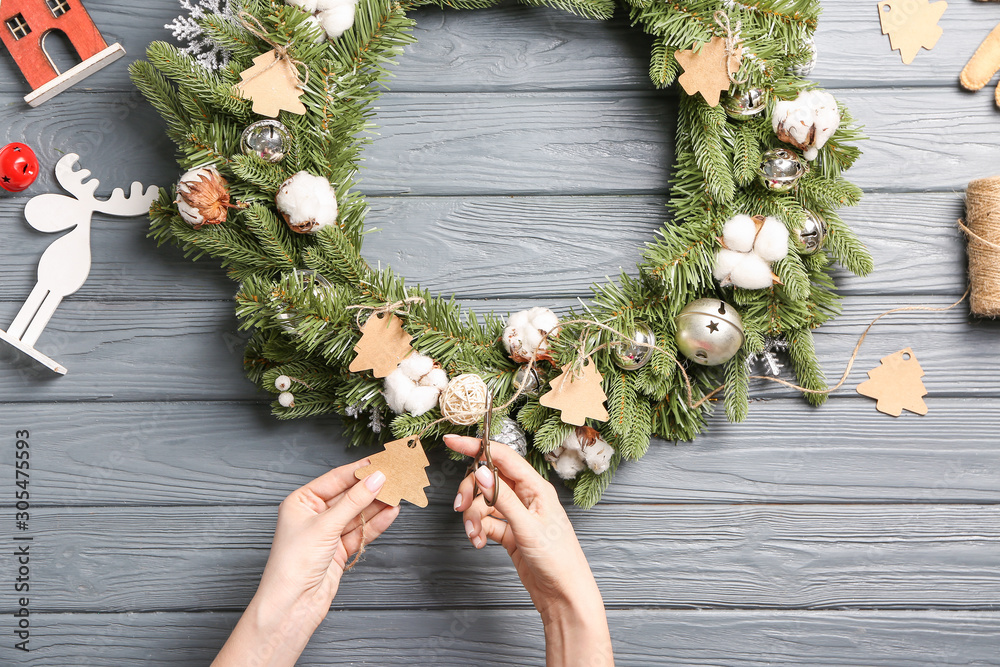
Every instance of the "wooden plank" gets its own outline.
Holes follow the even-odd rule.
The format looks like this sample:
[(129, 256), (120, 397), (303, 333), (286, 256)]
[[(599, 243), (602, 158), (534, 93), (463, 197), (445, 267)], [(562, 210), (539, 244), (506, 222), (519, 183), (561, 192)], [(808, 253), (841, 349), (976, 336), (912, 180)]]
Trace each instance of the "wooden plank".
[[(49, 371), (7, 349), (0, 349), (0, 363), (12, 371), (0, 374), (0, 400), (19, 403), (70, 400), (156, 401), (171, 400), (259, 400), (264, 396), (242, 378), (242, 352), (244, 340), (230, 302), (74, 302), (64, 302), (37, 345), (38, 350), (60, 360), (70, 374), (54, 382)], [(946, 313), (900, 313), (885, 319), (872, 331), (860, 353), (852, 380), (859, 383), (864, 371), (877, 366), (881, 357), (911, 345), (927, 374), (923, 380), (932, 397), (995, 397), (1000, 395), (1000, 339), (996, 336), (1000, 322), (969, 320), (967, 310), (962, 306)], [(845, 313), (816, 333), (818, 355), (830, 378), (839, 377), (864, 327), (878, 314), (893, 307), (927, 305), (942, 307), (958, 299), (957, 295), (941, 297), (856, 297), (845, 301)], [(492, 299), (465, 303), (478, 311), (510, 312), (533, 304), (521, 299)], [(756, 398), (788, 397), (791, 390), (771, 385), (754, 388)], [(10, 321), (19, 304), (15, 303), (0, 303), (0, 321)], [(565, 300), (551, 300), (547, 303), (561, 312), (578, 303)]]
[[(1000, 638), (1000, 619), (995, 612), (868, 611), (837, 612), (764, 612), (697, 610), (611, 610), (609, 615), (618, 665), (814, 665), (866, 665), (872, 667), (900, 665), (997, 665), (995, 648)], [(429, 664), (460, 667), (481, 663), (486, 655), (490, 665), (542, 665), (544, 640), (537, 614), (532, 610), (465, 609), (414, 613), (396, 610), (331, 613), (317, 632), (298, 663), (299, 667), (337, 665), (398, 665)], [(5, 646), (0, 651), (5, 662), (37, 666), (88, 665), (111, 667), (137, 664), (178, 665), (209, 664), (239, 617), (236, 612), (179, 613), (177, 612), (107, 614), (33, 614), (32, 652), (24, 655)]]
[[(657, 441), (641, 462), (623, 465), (601, 503), (826, 502), (861, 502), (988, 503), (1000, 501), (1000, 451), (996, 446), (996, 426), (1000, 413), (995, 400), (931, 399), (928, 417), (891, 419), (876, 412), (873, 401), (843, 397), (816, 411), (793, 399), (756, 403), (745, 423), (731, 426), (720, 411), (709, 421), (706, 435), (693, 443), (673, 444)], [(171, 403), (33, 404), (28, 415), (21, 404), (0, 405), (0, 422), (12, 429), (30, 430), (33, 447), (32, 499), (34, 507), (122, 505), (275, 505), (290, 491), (332, 468), (372, 453), (372, 449), (347, 450), (338, 417), (281, 422), (270, 417), (266, 406), (258, 404)], [(432, 451), (430, 503), (449, 507), (465, 469)], [(0, 474), (12, 474), (5, 456)]]
[[(653, 196), (621, 197), (402, 197), (372, 198), (364, 254), (373, 265), (389, 265), (409, 281), (435, 291), (473, 299), (515, 294), (528, 299), (588, 297), (590, 284), (607, 276), (616, 277), (622, 267), (633, 275), (643, 246), (667, 218), (666, 198)], [(932, 294), (962, 290), (967, 279), (962, 265), (966, 244), (952, 223), (962, 214), (962, 196), (956, 193), (908, 194), (875, 194), (868, 195), (859, 207), (843, 210), (843, 216), (868, 245), (876, 261), (876, 272), (861, 280), (841, 271), (837, 281), (845, 295)], [(97, 215), (92, 238), (94, 264), (88, 281), (72, 300), (150, 300), (163, 301), (218, 300), (231, 298), (236, 288), (212, 259), (191, 263), (176, 247), (155, 247), (142, 220), (114, 220)], [(22, 219), (23, 197), (0, 212), (0, 226), (7, 230), (0, 272), (0, 301), (21, 302), (33, 287), (38, 259), (53, 237), (30, 230)]]
[[(510, 4), (503, 7), (464, 12), (427, 8), (415, 11), (417, 44), (408, 47), (395, 69), (397, 76), (390, 85), (394, 90), (412, 92), (449, 92), (476, 90), (596, 90), (649, 89), (648, 68), (649, 38), (632, 28), (621, 9), (612, 21), (591, 21), (554, 10)], [(953, 2), (940, 22), (945, 31), (933, 52), (921, 52), (911, 66), (904, 66), (881, 33), (876, 9), (866, 6), (860, 13), (856, 3), (825, 1), (816, 41), (821, 55), (813, 77), (827, 87), (922, 85), (955, 85), (960, 70), (979, 43), (1000, 19), (1000, 12), (993, 6)], [(108, 42), (121, 41), (129, 52), (129, 61), (142, 57), (147, 43), (157, 39), (173, 40), (164, 25), (181, 12), (176, 3), (153, 3), (138, 10), (111, 0), (89, 0), (87, 6)], [(120, 65), (87, 81), (86, 87), (97, 92), (130, 90), (126, 66)], [(24, 95), (28, 89), (9, 56), (0, 56), (0, 95)]]
[[(991, 610), (1000, 599), (1000, 575), (995, 564), (1000, 542), (1000, 505), (653, 505), (599, 506), (587, 512), (573, 511), (576, 530), (607, 602), (611, 607), (684, 608), (933, 608)], [(236, 505), (201, 507), (128, 507), (36, 509), (31, 515), (33, 562), (44, 575), (31, 582), (36, 611), (124, 611), (133, 609), (175, 611), (242, 609), (255, 589), (268, 554), (277, 508)], [(363, 564), (337, 596), (337, 609), (380, 609), (390, 601), (395, 608), (531, 605), (504, 550), (496, 545), (479, 554), (466, 540), (459, 516), (446, 504), (422, 510), (407, 506), (395, 528), (370, 548)], [(490, 572), (488, 589), (483, 591), (483, 572)], [(12, 611), (9, 597), (1, 603), (5, 612)]]

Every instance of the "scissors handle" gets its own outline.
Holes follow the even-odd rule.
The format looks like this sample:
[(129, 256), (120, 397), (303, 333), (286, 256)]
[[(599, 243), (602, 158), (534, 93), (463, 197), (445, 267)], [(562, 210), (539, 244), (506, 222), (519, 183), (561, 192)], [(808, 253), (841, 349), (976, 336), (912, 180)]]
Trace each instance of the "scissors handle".
[(496, 502), (499, 491), (499, 473), (492, 459), (490, 448), (490, 443), (491, 423), (493, 406), (492, 395), (488, 393), (486, 403), (486, 410), (483, 422), (483, 434), (481, 448), (473, 464), (473, 469), (477, 466), (485, 466), (492, 472), (494, 479), (494, 492), (492, 498), (488, 498), (479, 486), (478, 479), (474, 476), (475, 489), (477, 494), (481, 493), (487, 506), (494, 507)]

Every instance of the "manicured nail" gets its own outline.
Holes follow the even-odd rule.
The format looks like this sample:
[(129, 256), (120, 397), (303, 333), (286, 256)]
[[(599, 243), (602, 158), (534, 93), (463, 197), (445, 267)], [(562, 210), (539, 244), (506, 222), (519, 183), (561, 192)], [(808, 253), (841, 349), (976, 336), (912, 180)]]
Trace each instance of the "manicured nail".
[(444, 440), (452, 440), (458, 437), (460, 437), (456, 434), (445, 434), (443, 437)]
[(481, 537), (477, 536), (473, 540), (474, 545), (477, 549), (482, 547), (483, 543), (483, 541)]
[(477, 468), (475, 475), (480, 488), (491, 490), (494, 484), (494, 476), (490, 469), (484, 466)]
[(365, 484), (368, 490), (374, 493), (379, 491), (382, 487), (386, 479), (385, 475), (380, 471), (376, 471), (365, 479)]
[(472, 537), (474, 529), (474, 523), (470, 520), (466, 520), (464, 524), (467, 536)]
[(458, 493), (455, 499), (454, 504), (454, 508), (457, 512), (459, 508), (462, 503), (463, 498), (461, 493)]

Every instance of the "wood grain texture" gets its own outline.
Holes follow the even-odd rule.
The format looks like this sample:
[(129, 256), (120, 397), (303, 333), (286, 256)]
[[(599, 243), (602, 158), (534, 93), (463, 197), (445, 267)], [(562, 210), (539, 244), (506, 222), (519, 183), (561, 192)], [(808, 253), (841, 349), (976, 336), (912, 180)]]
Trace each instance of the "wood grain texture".
[[(573, 512), (576, 531), (609, 606), (668, 608), (934, 608), (991, 610), (1000, 596), (1000, 574), (995, 562), (1000, 545), (1000, 505), (929, 505), (917, 503), (896, 505), (634, 505), (626, 509), (611, 506)], [(267, 557), (278, 507), (235, 506), (197, 507), (134, 507), (35, 509), (32, 554), (45, 564), (45, 575), (31, 582), (36, 611), (123, 611), (135, 609), (170, 611), (242, 609), (254, 592)], [(419, 510), (407, 505), (397, 525), (368, 549), (365, 562), (336, 596), (335, 608), (376, 611), (387, 604), (395, 608), (443, 608), (531, 604), (503, 548), (495, 545), (480, 554), (467, 542), (459, 516), (446, 504)], [(10, 610), (11, 601), (4, 599), (0, 610)]]
[[(750, 667), (784, 665), (889, 667), (922, 664), (977, 666), (1000, 664), (994, 650), (1000, 637), (997, 614), (985, 612), (875, 611), (761, 612), (718, 610), (612, 610), (608, 615), (616, 645), (616, 665), (669, 665)], [(411, 613), (394, 610), (380, 611), (377, 622), (356, 611), (331, 613), (315, 635), (298, 663), (300, 667), (339, 665), (399, 665), (428, 664), (459, 667), (480, 664), (512, 666), (543, 665), (543, 636), (535, 611), (477, 608), (449, 611), (423, 610), (418, 624)], [(185, 666), (209, 663), (238, 619), (234, 612), (157, 612), (93, 614), (40, 614), (32, 618), (40, 632), (29, 655), (0, 646), (0, 657), (5, 663), (50, 667), (81, 665), (112, 667), (135, 664)]]
[[(693, 443), (656, 442), (641, 462), (624, 464), (601, 504), (662, 503), (744, 503), (748, 502), (813, 503), (994, 503), (1000, 501), (1000, 449), (996, 445), (1000, 409), (995, 400), (930, 398), (930, 414), (892, 420), (876, 412), (872, 401), (847, 394), (819, 410), (807, 410), (798, 399), (755, 402), (744, 425), (729, 425), (721, 411), (710, 419), (706, 434)], [(11, 428), (31, 427), (34, 462), (40, 469), (32, 483), (35, 507), (127, 505), (274, 505), (295, 488), (335, 467), (374, 453), (373, 449), (347, 450), (338, 417), (283, 422), (272, 419), (263, 403), (163, 403), (69, 404), (34, 405), (28, 418), (20, 404), (0, 405), (0, 422)], [(429, 502), (448, 507), (465, 469), (448, 461), (439, 450), (431, 452)], [(0, 450), (0, 475), (10, 475), (11, 445)], [(5, 498), (0, 506), (10, 507), (12, 501)]]
[[(643, 247), (667, 218), (666, 197), (648, 196), (549, 197), (486, 197), (470, 195), (459, 197), (371, 197), (364, 254), (373, 266), (389, 264), (412, 284), (420, 284), (433, 291), (473, 300), (514, 294), (526, 299), (590, 297), (590, 285), (624, 269), (633, 275)], [(964, 290), (966, 244), (953, 222), (963, 213), (961, 194), (953, 193), (913, 194), (874, 193), (864, 197), (860, 206), (841, 212), (866, 243), (875, 258), (876, 271), (862, 279), (839, 270), (837, 282), (845, 295), (937, 294)], [(212, 259), (193, 263), (173, 246), (156, 247), (142, 219), (122, 221), (96, 215), (93, 233), (93, 267), (88, 282), (71, 300), (186, 301), (231, 299), (236, 287)], [(34, 284), (38, 258), (54, 237), (31, 230), (23, 220), (24, 198), (11, 198), (10, 205), (0, 210), (0, 221), (8, 241), (0, 271), (0, 301), (22, 302)]]

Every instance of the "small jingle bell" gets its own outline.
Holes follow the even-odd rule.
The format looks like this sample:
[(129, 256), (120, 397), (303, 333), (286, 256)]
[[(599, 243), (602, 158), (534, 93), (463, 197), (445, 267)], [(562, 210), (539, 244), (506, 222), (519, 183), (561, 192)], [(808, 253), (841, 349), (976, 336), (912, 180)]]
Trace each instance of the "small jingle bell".
[(798, 239), (804, 248), (800, 254), (809, 255), (817, 253), (822, 249), (827, 232), (827, 226), (825, 220), (812, 211), (806, 210), (806, 220), (802, 227), (796, 231)]
[(537, 395), (541, 384), (541, 381), (536, 369), (524, 365), (518, 368), (515, 372), (512, 381), (513, 386), (515, 390), (520, 390), (524, 395), (533, 396)]
[(650, 326), (642, 322), (636, 322), (634, 332), (629, 342), (624, 342), (612, 346), (612, 360), (617, 367), (626, 371), (633, 371), (638, 370), (645, 366), (652, 358), (656, 341), (655, 335)]
[(761, 113), (767, 106), (767, 91), (760, 88), (750, 88), (731, 95), (726, 95), (722, 101), (722, 105), (729, 118), (739, 121), (746, 120)]
[(0, 187), (9, 192), (20, 192), (28, 188), (36, 179), (39, 173), (39, 161), (31, 148), (24, 143), (12, 143), (0, 148)]
[(693, 362), (707, 366), (717, 366), (729, 361), (742, 347), (744, 340), (742, 320), (738, 312), (730, 305), (720, 300), (707, 298), (694, 301), (683, 308), (678, 315), (676, 321), (676, 339), (678, 350)]
[(278, 163), (282, 161), (291, 148), (293, 141), (291, 133), (282, 123), (272, 119), (266, 119), (254, 123), (247, 127), (242, 134), (241, 143), (242, 149), (245, 154), (252, 154), (270, 163)]
[(785, 193), (794, 189), (806, 171), (806, 167), (794, 152), (781, 148), (765, 151), (762, 157), (762, 161), (759, 170), (759, 177), (761, 181), (768, 190), (778, 193)]

